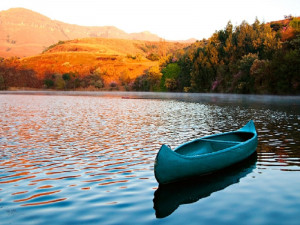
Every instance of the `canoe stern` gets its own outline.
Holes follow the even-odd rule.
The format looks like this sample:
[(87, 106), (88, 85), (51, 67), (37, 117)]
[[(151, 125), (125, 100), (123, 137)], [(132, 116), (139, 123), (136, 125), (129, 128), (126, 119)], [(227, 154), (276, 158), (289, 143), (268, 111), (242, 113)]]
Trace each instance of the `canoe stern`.
[(182, 158), (182, 156), (175, 152), (169, 147), (166, 145), (162, 145), (156, 157), (154, 167), (154, 172), (156, 180), (160, 183), (168, 183), (177, 180), (178, 178), (194, 172), (192, 168), (188, 168), (188, 165), (185, 164), (189, 162), (187, 161)]
[(254, 120), (250, 120), (245, 126), (239, 129), (239, 131), (250, 132), (256, 134), (256, 130), (255, 125), (253, 121)]
[(168, 175), (168, 171), (170, 168), (166, 165), (170, 165), (170, 161), (172, 161), (172, 150), (166, 145), (162, 145), (155, 159), (154, 170), (156, 180), (160, 183), (163, 182)]

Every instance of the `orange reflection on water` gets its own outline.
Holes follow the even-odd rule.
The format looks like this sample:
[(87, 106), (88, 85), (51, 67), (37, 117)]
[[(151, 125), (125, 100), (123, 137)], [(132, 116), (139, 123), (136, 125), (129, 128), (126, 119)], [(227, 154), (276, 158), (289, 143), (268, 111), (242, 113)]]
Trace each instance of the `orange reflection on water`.
[[(88, 191), (85, 195), (97, 193), (97, 188), (93, 189), (93, 187), (108, 189), (112, 188), (127, 189), (131, 181), (138, 176), (134, 172), (149, 169), (146, 165), (153, 162), (148, 159), (154, 156), (143, 148), (145, 144), (149, 145), (155, 142), (154, 138), (150, 140), (152, 129), (152, 123), (139, 119), (144, 117), (148, 118), (148, 114), (144, 113), (140, 118), (135, 112), (145, 112), (145, 110), (132, 109), (130, 105), (128, 113), (122, 104), (111, 104), (109, 99), (106, 104), (102, 99), (90, 99), (94, 103), (86, 105), (86, 99), (77, 98), (80, 100), (75, 106), (69, 98), (51, 97), (46, 101), (41, 97), (34, 98), (35, 102), (30, 100), (24, 104), (23, 99), (28, 97), (20, 97), (18, 104), (12, 103), (12, 110), (5, 112), (8, 116), (6, 121), (1, 123), (5, 125), (5, 139), (0, 151), (0, 165), (5, 171), (4, 177), (0, 177), (0, 184), (9, 183), (7, 187), (19, 187), (8, 191), (10, 198), (6, 201), (13, 201), (23, 206), (35, 206), (49, 204), (65, 200), (75, 192)], [(109, 204), (118, 203), (112, 199)]]
[(22, 192), (17, 192), (10, 194), (12, 195), (16, 195), (28, 193), (28, 191), (20, 191)]
[[(111, 175), (113, 174), (111, 173), (105, 172), (107, 173), (101, 173), (91, 174), (88, 176), (104, 176), (102, 175), (106, 176)], [(89, 172), (86, 172), (87, 175)]]
[[(63, 171), (59, 171), (47, 172), (46, 175), (58, 174), (62, 173), (71, 172), (69, 171), (61, 170)], [(72, 172), (77, 172), (80, 170), (72, 170)]]
[(54, 187), (55, 186), (49, 185), (43, 185), (45, 186), (41, 186), (37, 189), (46, 189)]
[(135, 175), (127, 175), (124, 177), (131, 178), (138, 177)]
[(82, 187), (81, 190), (90, 190), (90, 187)]
[(58, 198), (60, 199), (56, 199), (42, 202), (30, 203), (24, 204), (20, 206), (31, 206), (44, 205), (54, 203), (63, 201), (67, 199), (68, 198)]
[(61, 190), (55, 190), (57, 191), (46, 192), (35, 194), (27, 198), (22, 199), (14, 200), (14, 202), (22, 202), (30, 200), (43, 196), (51, 195), (57, 193), (61, 192)]
[(119, 202), (113, 201), (115, 202), (111, 202), (105, 203), (108, 205), (114, 205), (118, 203)]
[(126, 183), (129, 181), (127, 180), (119, 180), (115, 181), (108, 182), (102, 183), (97, 184), (99, 185), (107, 185), (121, 183)]
[(32, 175), (34, 176), (20, 177), (22, 178), (13, 179), (5, 181), (0, 181), (0, 184), (12, 183), (17, 182), (21, 180), (26, 180), (27, 179), (34, 178), (37, 176)]
[(45, 178), (36, 180), (32, 180), (32, 182), (39, 182), (46, 181), (55, 180), (59, 180), (71, 178), (76, 178), (82, 176), (80, 175), (73, 175), (71, 176), (66, 176), (55, 178)]
[(86, 180), (82, 182), (98, 182), (106, 180), (110, 180), (113, 178), (107, 177), (103, 178), (96, 179), (90, 180)]
[(11, 175), (1, 177), (1, 179), (3, 179), (7, 178), (21, 176), (28, 175), (31, 173), (29, 172), (20, 172), (22, 173), (18, 173)]

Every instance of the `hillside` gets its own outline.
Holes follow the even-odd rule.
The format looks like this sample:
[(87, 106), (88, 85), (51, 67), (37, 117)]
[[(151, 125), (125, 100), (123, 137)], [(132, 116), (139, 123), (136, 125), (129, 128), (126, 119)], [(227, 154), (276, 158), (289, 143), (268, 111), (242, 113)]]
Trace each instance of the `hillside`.
[(66, 74), (72, 74), (79, 79), (85, 79), (90, 76), (96, 75), (101, 77), (102, 82), (106, 87), (113, 83), (122, 86), (122, 76), (126, 78), (127, 83), (133, 82), (135, 78), (144, 74), (152, 67), (157, 67), (159, 63), (158, 59), (169, 53), (173, 53), (177, 50), (187, 47), (189, 44), (182, 43), (166, 42), (164, 41), (156, 42), (133, 40), (98, 38), (85, 38), (65, 41), (61, 41), (51, 46), (43, 53), (35, 56), (25, 57), (20, 59), (12, 58), (3, 61), (4, 74), (9, 74), (10, 67), (20, 72), (20, 76), (24, 76), (24, 74), (31, 73), (41, 82), (50, 77), (54, 77), (58, 75)]
[[(299, 22), (300, 21), (300, 17), (285, 16), (285, 19), (283, 20), (273, 21), (269, 23), (268, 23), (272, 29), (278, 33), (281, 38), (282, 41), (285, 41), (293, 39), (298, 33), (300, 25)], [(296, 22), (296, 24), (293, 24), (293, 22)]]
[(79, 38), (94, 37), (135, 40), (158, 41), (162, 38), (148, 32), (135, 33), (129, 34), (117, 28), (112, 26), (92, 27), (69, 24), (54, 20), (40, 14), (24, 8), (15, 8), (0, 12), (0, 57), (5, 57), (16, 56), (21, 57), (32, 56), (40, 53), (50, 45), (57, 43), (58, 41), (71, 40)]

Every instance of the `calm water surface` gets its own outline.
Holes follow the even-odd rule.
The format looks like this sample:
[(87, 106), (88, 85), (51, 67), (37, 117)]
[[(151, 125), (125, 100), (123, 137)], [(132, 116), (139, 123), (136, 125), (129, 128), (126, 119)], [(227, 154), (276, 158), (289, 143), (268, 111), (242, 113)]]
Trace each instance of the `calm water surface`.
[[(300, 98), (261, 96), (171, 94), (112, 93), (108, 94), (70, 94), (70, 96), (47, 93), (33, 95), (0, 94), (0, 224), (169, 224), (300, 224)], [(160, 187), (154, 178), (153, 167), (156, 154), (161, 144), (165, 143), (175, 147), (185, 142), (206, 135), (234, 130), (244, 125), (251, 119), (255, 121), (259, 137), (258, 153), (239, 165), (209, 177), (190, 180), (184, 183)]]

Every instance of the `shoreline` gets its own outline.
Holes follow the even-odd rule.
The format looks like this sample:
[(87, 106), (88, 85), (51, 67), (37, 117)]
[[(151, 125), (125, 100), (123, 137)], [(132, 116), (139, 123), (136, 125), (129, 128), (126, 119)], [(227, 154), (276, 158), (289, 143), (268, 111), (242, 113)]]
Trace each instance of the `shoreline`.
[(294, 105), (300, 105), (300, 95), (268, 95), (246, 94), (219, 93), (195, 93), (173, 92), (144, 92), (122, 91), (67, 91), (45, 90), (12, 90), (8, 91), (0, 91), (0, 95), (36, 95), (59, 96), (86, 96), (109, 97), (118, 97), (124, 99), (156, 99), (177, 100), (191, 101), (193, 102), (226, 103), (247, 102), (254, 103), (277, 104), (275, 103)]

